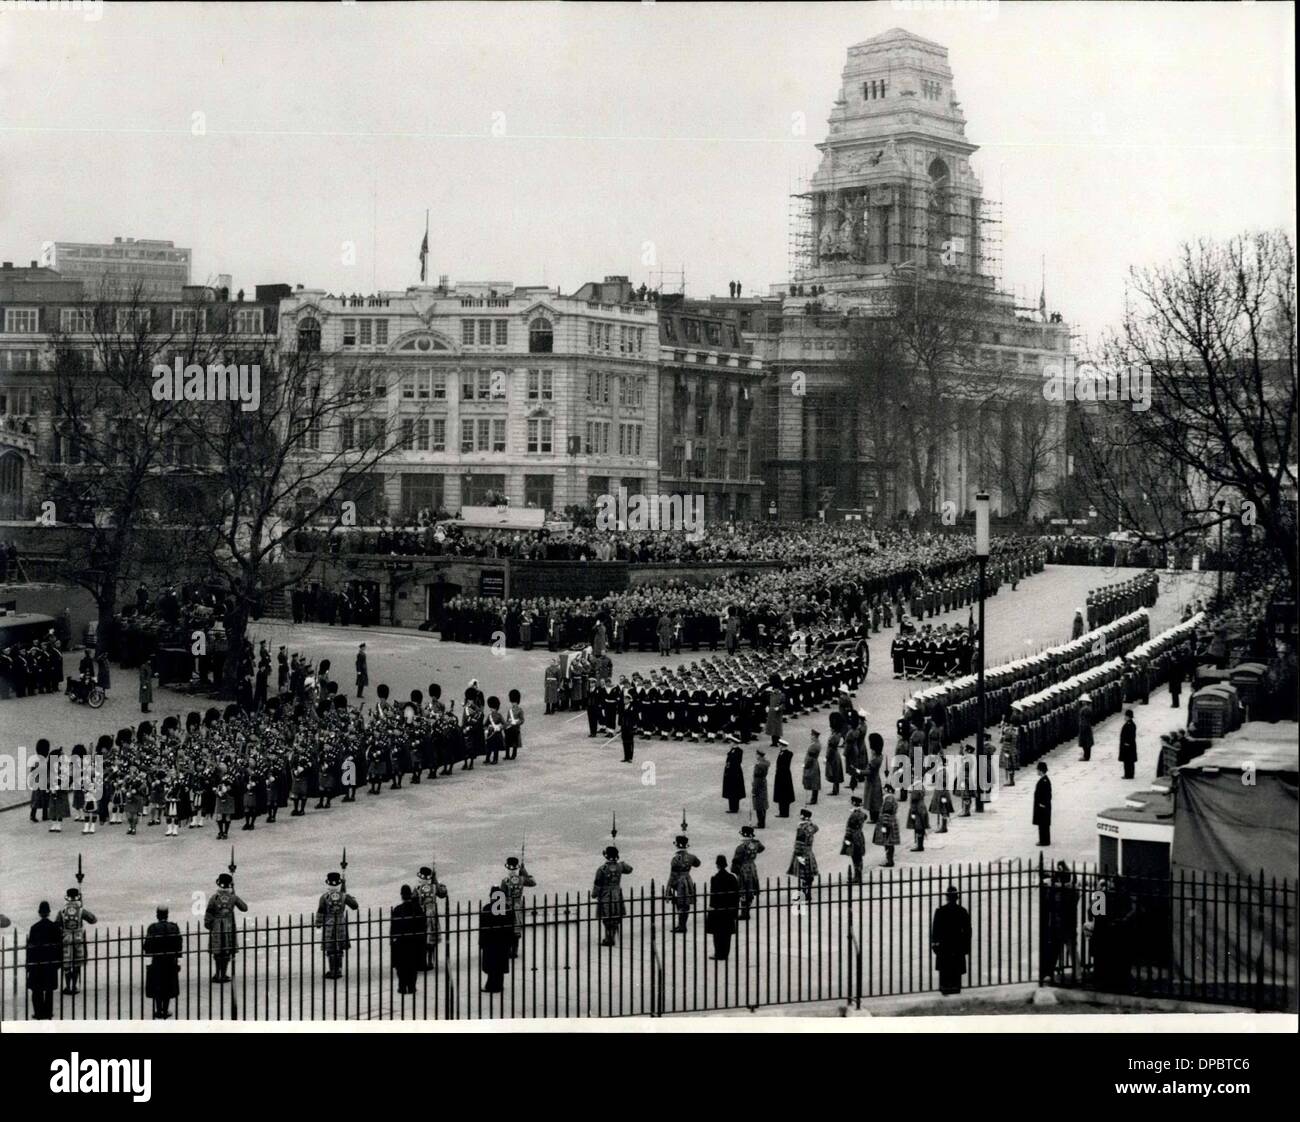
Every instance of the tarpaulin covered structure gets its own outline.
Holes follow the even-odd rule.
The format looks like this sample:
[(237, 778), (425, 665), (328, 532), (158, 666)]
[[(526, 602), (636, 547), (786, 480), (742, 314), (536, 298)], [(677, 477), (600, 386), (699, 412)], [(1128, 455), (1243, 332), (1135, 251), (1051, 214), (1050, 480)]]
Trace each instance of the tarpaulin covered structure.
[(1209, 887), (1178, 912), (1172, 934), (1174, 967), (1181, 977), (1201, 981), (1222, 977), (1225, 987), (1286, 988), (1288, 1007), (1294, 1008), (1297, 965), (1296, 883), (1300, 858), (1300, 809), (1298, 783), (1300, 744), (1296, 724), (1251, 723), (1177, 770), (1171, 871), (1176, 882), (1181, 874)]

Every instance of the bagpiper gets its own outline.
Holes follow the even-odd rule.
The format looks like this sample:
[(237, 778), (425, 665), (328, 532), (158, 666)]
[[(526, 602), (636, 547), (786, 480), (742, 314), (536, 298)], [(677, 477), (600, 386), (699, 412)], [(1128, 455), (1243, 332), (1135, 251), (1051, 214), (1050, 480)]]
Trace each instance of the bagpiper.
[(701, 864), (699, 858), (688, 852), (689, 838), (685, 835), (678, 835), (675, 839), (676, 851), (673, 855), (670, 865), (670, 873), (665, 892), (666, 897), (673, 901), (678, 918), (672, 930), (676, 934), (683, 934), (687, 931), (686, 922), (696, 897), (696, 890), (690, 871)]
[(523, 923), (523, 894), (525, 888), (535, 887), (537, 882), (527, 871), (526, 867), (520, 857), (512, 856), (506, 859), (505, 865), (507, 872), (500, 883), (502, 888), (506, 893), (514, 919), (510, 958), (516, 958), (522, 935)]
[(97, 923), (97, 917), (84, 905), (79, 888), (68, 888), (65, 897), (65, 904), (59, 914), (59, 925), (62, 936), (62, 963), (64, 974), (62, 993), (68, 995), (77, 994), (80, 973), (87, 957), (84, 925)]
[(436, 871), (432, 866), (425, 866), (420, 868), (418, 873), (419, 881), (415, 891), (415, 896), (425, 916), (426, 926), (425, 969), (435, 967), (437, 951), (441, 936), (438, 900), (447, 898), (447, 887), (438, 881)]
[(204, 918), (204, 926), (209, 932), (209, 952), (213, 962), (214, 972), (211, 980), (215, 983), (229, 982), (228, 966), (237, 950), (237, 937), (234, 916), (236, 910), (247, 912), (247, 904), (234, 891), (232, 874), (222, 872), (217, 879), (217, 890), (209, 899)]
[(326, 877), (327, 890), (320, 896), (313, 925), (322, 929), (322, 952), (327, 962), (326, 979), (336, 980), (342, 977), (343, 961), (350, 944), (346, 910), (358, 911), (358, 902), (346, 891), (346, 885), (338, 871), (332, 871)]
[(813, 880), (820, 874), (813, 848), (813, 840), (819, 828), (811, 821), (812, 811), (806, 807), (800, 810), (801, 821), (796, 830), (796, 836), (791, 860), (786, 875), (797, 876), (802, 894), (805, 900), (811, 901), (811, 889)]
[(755, 838), (755, 826), (745, 824), (740, 831), (742, 840), (735, 850), (730, 870), (737, 876), (740, 887), (740, 920), (747, 920), (750, 914), (750, 910), (759, 893), (759, 885), (756, 867), (756, 857), (765, 850), (764, 844)]
[(597, 901), (599, 916), (604, 926), (605, 933), (600, 945), (611, 946), (615, 944), (625, 911), (624, 899), (621, 887), (621, 877), (633, 873), (633, 866), (620, 859), (618, 849), (612, 845), (604, 849), (605, 862), (596, 871), (593, 893)]

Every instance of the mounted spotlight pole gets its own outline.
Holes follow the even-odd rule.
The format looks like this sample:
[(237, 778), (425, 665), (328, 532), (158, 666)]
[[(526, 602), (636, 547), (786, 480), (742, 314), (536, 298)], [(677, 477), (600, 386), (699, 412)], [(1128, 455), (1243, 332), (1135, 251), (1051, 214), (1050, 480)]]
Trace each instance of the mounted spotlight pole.
[(989, 511), (990, 497), (986, 491), (979, 491), (975, 497), (976, 529), (975, 554), (978, 566), (978, 604), (977, 707), (976, 760), (977, 768), (975, 810), (979, 813), (983, 813), (983, 773), (985, 754), (986, 703), (984, 678), (986, 650), (985, 619), (986, 569), (990, 553)]

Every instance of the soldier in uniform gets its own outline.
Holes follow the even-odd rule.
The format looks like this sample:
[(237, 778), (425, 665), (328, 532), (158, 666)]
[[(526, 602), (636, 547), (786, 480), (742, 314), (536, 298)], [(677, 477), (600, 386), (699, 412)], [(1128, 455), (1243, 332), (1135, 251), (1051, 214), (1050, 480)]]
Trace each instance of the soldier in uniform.
[(618, 849), (611, 845), (604, 850), (605, 862), (596, 871), (593, 892), (598, 904), (598, 913), (605, 929), (605, 933), (600, 945), (611, 946), (615, 944), (625, 911), (624, 901), (621, 885), (621, 877), (633, 873), (633, 867), (627, 862), (620, 860)]
[(78, 992), (80, 972), (87, 959), (85, 925), (97, 923), (96, 915), (85, 907), (79, 888), (68, 888), (65, 897), (65, 904), (59, 913), (59, 925), (62, 937), (63, 995), (73, 995)]
[(425, 970), (436, 966), (437, 951), (441, 939), (440, 924), (439, 900), (447, 898), (447, 887), (438, 881), (435, 868), (429, 866), (423, 866), (418, 871), (419, 883), (415, 890), (415, 897), (425, 917)]
[(728, 813), (738, 813), (740, 803), (746, 796), (743, 772), (743, 749), (738, 745), (734, 745), (728, 750), (725, 762), (722, 789), (722, 795), (728, 802)]
[(759, 890), (759, 884), (756, 867), (756, 857), (765, 850), (765, 845), (755, 837), (755, 828), (749, 824), (740, 829), (742, 840), (734, 852), (731, 866), (731, 870), (738, 878), (740, 889), (740, 920), (748, 920), (752, 905), (756, 900)]
[(701, 865), (700, 859), (688, 851), (689, 840), (686, 835), (678, 835), (675, 839), (676, 851), (671, 859), (669, 876), (664, 895), (672, 901), (678, 917), (672, 930), (674, 934), (685, 934), (687, 929), (686, 922), (695, 900), (696, 892), (690, 870)]
[(204, 918), (204, 925), (209, 933), (209, 952), (213, 960), (214, 972), (211, 980), (216, 983), (229, 982), (228, 966), (237, 950), (237, 937), (234, 916), (236, 910), (247, 912), (247, 904), (234, 892), (232, 874), (224, 873), (217, 877), (218, 890), (209, 898)]
[(346, 890), (346, 885), (338, 871), (328, 873), (326, 880), (327, 890), (320, 896), (313, 925), (322, 929), (322, 952), (327, 962), (326, 979), (336, 980), (342, 977), (343, 960), (350, 946), (350, 938), (345, 910), (358, 911), (359, 904)]
[(862, 797), (855, 795), (850, 800), (853, 808), (850, 813), (846, 826), (846, 831), (841, 853), (851, 858), (852, 866), (852, 880), (856, 883), (862, 883), (862, 870), (865, 853), (865, 843), (864, 826), (869, 819), (862, 807)]
[(516, 958), (522, 935), (523, 925), (523, 894), (525, 888), (535, 887), (537, 882), (528, 872), (521, 858), (512, 856), (505, 861), (507, 872), (501, 882), (501, 887), (506, 893), (513, 916), (513, 932), (510, 950), (510, 958)]
[(509, 703), (506, 715), (505, 740), (505, 756), (507, 760), (515, 760), (521, 745), (521, 730), (525, 720), (525, 716), (521, 701), (521, 694), (519, 690), (512, 688), (507, 694)]
[(813, 848), (813, 840), (819, 828), (811, 821), (812, 815), (811, 809), (803, 808), (800, 812), (801, 821), (797, 828), (792, 858), (787, 870), (787, 875), (798, 877), (800, 889), (804, 899), (810, 901), (812, 882), (820, 874)]
[(875, 830), (873, 836), (873, 842), (884, 849), (886, 859), (883, 867), (892, 867), (894, 863), (894, 849), (900, 842), (900, 834), (898, 826), (898, 808), (892, 784), (886, 783), (883, 787), (883, 796)]
[(765, 828), (765, 817), (769, 806), (768, 783), (767, 778), (770, 764), (763, 749), (759, 747), (756, 751), (757, 758), (752, 771), (750, 795), (752, 808), (757, 820), (757, 828)]

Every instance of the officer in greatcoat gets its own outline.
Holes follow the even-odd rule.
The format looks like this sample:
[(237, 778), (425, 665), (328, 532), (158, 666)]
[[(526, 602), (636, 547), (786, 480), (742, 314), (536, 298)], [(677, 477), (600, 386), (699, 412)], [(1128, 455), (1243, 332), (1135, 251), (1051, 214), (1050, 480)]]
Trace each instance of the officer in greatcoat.
[(959, 893), (956, 887), (950, 885), (946, 891), (946, 903), (937, 908), (932, 919), (930, 941), (939, 975), (941, 993), (948, 995), (961, 993), (962, 977), (966, 972), (971, 940), (971, 923), (969, 913), (959, 902)]
[(183, 949), (183, 941), (178, 925), (169, 920), (169, 908), (160, 904), (156, 910), (156, 921), (147, 928), (143, 943), (143, 953), (151, 959), (146, 969), (146, 996), (153, 1000), (153, 1019), (168, 1019), (170, 1015), (170, 1003), (179, 996), (179, 974)]

